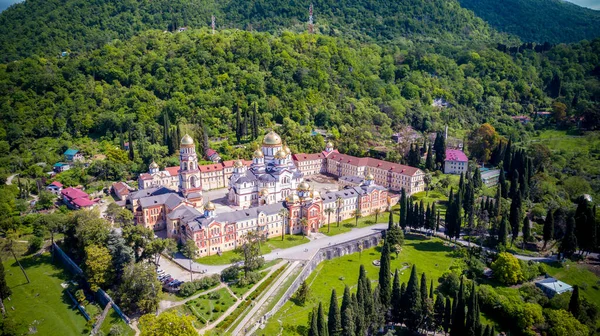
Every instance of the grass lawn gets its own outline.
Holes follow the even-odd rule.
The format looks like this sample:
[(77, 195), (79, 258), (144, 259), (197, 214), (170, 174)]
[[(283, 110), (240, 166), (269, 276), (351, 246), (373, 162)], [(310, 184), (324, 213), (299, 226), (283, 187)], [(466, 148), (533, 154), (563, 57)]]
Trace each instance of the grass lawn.
[(195, 317), (199, 323), (204, 324), (208, 323), (217, 319), (230, 307), (237, 301), (225, 288), (219, 290), (199, 297), (199, 298), (189, 301), (185, 304)]
[[(321, 227), (319, 231), (320, 232), (328, 236), (332, 236), (348, 232), (357, 227), (355, 224), (356, 222), (354, 218), (351, 218), (340, 222), (340, 226), (337, 228), (337, 222), (334, 221), (335, 214), (332, 214), (332, 221), (329, 234), (328, 231), (328, 224)], [(372, 215), (359, 218), (358, 223), (358, 228), (365, 227), (372, 225), (376, 223), (387, 223), (389, 220), (389, 214), (387, 211), (379, 214), (376, 222), (375, 215)], [(397, 211), (395, 211), (395, 220), (397, 223), (398, 219)]]
[(12, 258), (3, 262), (6, 272), (6, 280), (12, 291), (11, 301), (3, 300), (8, 314), (14, 318), (18, 324), (19, 334), (27, 334), (30, 327), (37, 329), (37, 335), (88, 335), (91, 330), (86, 324), (85, 319), (77, 309), (60, 284), (70, 280), (70, 273), (58, 266), (52, 265), (50, 254), (44, 254), (38, 257), (32, 256), (21, 258), (20, 260), (31, 282), (27, 283), (23, 274)]
[(590, 132), (583, 136), (576, 136), (567, 134), (567, 131), (557, 130), (545, 130), (540, 133), (540, 135), (531, 139), (529, 143), (541, 143), (547, 146), (552, 150), (570, 152), (575, 151), (585, 153), (589, 153), (590, 148), (596, 147), (600, 145), (600, 133), (596, 132)]
[(113, 326), (120, 328), (123, 333), (119, 335), (127, 336), (131, 336), (135, 335), (134, 330), (127, 325), (116, 312), (113, 308), (105, 319), (100, 329), (105, 335), (108, 335), (110, 331)]
[(592, 302), (593, 302), (600, 306), (600, 279), (584, 265), (571, 262), (567, 262), (563, 264), (557, 262), (547, 265), (547, 270), (548, 274), (570, 285), (578, 285), (580, 288), (580, 293)]
[[(380, 247), (364, 250), (362, 254), (356, 253), (322, 262), (307, 279), (310, 289), (310, 295), (309, 302), (303, 307), (289, 301), (270, 319), (265, 329), (261, 331), (258, 335), (305, 335), (309, 312), (321, 301), (328, 308), (331, 291), (335, 287), (340, 304), (343, 294), (344, 286), (348, 285), (355, 290), (360, 264), (364, 265), (368, 276), (373, 282), (372, 287), (375, 287), (378, 277), (379, 268), (373, 265), (371, 261), (379, 259), (380, 253)], [(450, 247), (444, 246), (444, 242), (438, 238), (428, 239), (417, 236), (406, 237), (404, 246), (398, 258), (392, 253), (391, 269), (406, 267), (401, 273), (400, 281), (407, 282), (410, 275), (410, 268), (414, 262), (417, 266), (418, 273), (425, 272), (428, 280), (434, 279), (434, 283), (457, 259), (449, 256)], [(281, 320), (283, 327), (283, 331), (278, 321)]]
[(280, 237), (276, 237), (268, 239), (266, 243), (272, 250), (278, 249), (283, 249), (292, 247), (306, 243), (310, 241), (309, 239), (302, 235), (286, 235), (282, 241)]
[[(194, 260), (200, 264), (209, 265), (223, 265), (230, 264), (232, 259), (240, 259), (241, 255), (234, 250), (224, 252), (220, 255), (217, 254), (209, 256), (202, 257)], [(261, 254), (266, 254), (271, 252), (271, 248), (266, 244), (261, 244)]]

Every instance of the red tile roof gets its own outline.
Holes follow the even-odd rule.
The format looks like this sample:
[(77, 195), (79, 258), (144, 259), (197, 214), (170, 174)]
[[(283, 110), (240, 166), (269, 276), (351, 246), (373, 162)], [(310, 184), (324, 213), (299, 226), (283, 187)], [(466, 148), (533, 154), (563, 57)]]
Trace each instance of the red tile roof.
[(205, 151), (207, 152), (206, 153), (207, 157), (209, 157), (215, 154), (217, 154), (217, 152), (213, 149), (209, 149)]
[(223, 170), (223, 165), (221, 164), (211, 164), (207, 165), (202, 165), (198, 167), (201, 172), (211, 172)]
[(78, 198), (71, 201), (71, 203), (72, 203), (80, 208), (85, 207), (89, 207), (95, 204), (94, 203), (94, 202), (86, 198)]
[(172, 176), (177, 176), (179, 171), (180, 166), (176, 166), (172, 167), (166, 167), (165, 170), (166, 171)]
[(147, 173), (143, 173), (141, 174), (140, 174), (139, 178), (143, 180), (151, 180), (152, 178), (153, 177), (149, 174)]
[(56, 181), (53, 182), (49, 185), (55, 186), (59, 188), (62, 188), (63, 186), (60, 182)]
[(129, 193), (129, 189), (127, 185), (123, 182), (117, 182), (112, 185), (113, 190), (120, 195), (128, 195)]
[(308, 154), (302, 153), (298, 153), (292, 155), (294, 161), (302, 161), (317, 160), (321, 160), (325, 158), (325, 157), (326, 156), (321, 153), (316, 153)]
[(68, 188), (61, 190), (61, 194), (71, 201), (76, 200), (74, 199), (84, 198), (89, 200), (89, 195), (83, 191), (75, 188), (70, 187)]
[(453, 161), (464, 162), (468, 162), (468, 159), (466, 155), (462, 151), (453, 149), (447, 149), (446, 152), (446, 156), (445, 161)]
[(327, 158), (335, 161), (343, 163), (347, 163), (356, 166), (366, 166), (399, 173), (405, 175), (412, 176), (420, 170), (418, 168), (386, 161), (372, 158), (360, 158), (344, 154), (337, 154), (332, 154)]

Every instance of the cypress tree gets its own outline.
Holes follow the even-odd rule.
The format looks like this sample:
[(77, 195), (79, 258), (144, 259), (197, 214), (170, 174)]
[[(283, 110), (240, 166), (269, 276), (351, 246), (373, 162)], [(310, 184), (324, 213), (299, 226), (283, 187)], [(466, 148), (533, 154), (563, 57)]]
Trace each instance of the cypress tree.
[(391, 270), (390, 265), (390, 248), (387, 239), (383, 244), (380, 261), (379, 280), (379, 291), (380, 297), (379, 299), (386, 312), (389, 307), (391, 299), (391, 278), (390, 274)]
[(325, 317), (322, 302), (319, 302), (317, 320), (318, 332), (318, 336), (328, 336), (328, 329), (327, 324), (325, 321)]
[(519, 175), (519, 191), (523, 199), (527, 199), (529, 192), (528, 182), (527, 177), (528, 177), (528, 173), (526, 170), (524, 173)]
[(496, 336), (496, 334), (493, 326), (491, 326), (489, 332), (487, 336)]
[(472, 180), (474, 189), (480, 189), (483, 185), (483, 183), (481, 177), (481, 173), (479, 167), (476, 167), (473, 174)]
[(554, 222), (553, 213), (552, 209), (549, 209), (546, 216), (544, 223), (543, 232), (543, 236), (544, 242), (543, 249), (545, 249), (548, 242), (549, 241), (554, 237)]
[(132, 161), (136, 160), (135, 159), (135, 154), (133, 146), (133, 139), (132, 130), (130, 129), (128, 133), (129, 149), (129, 159)]
[(442, 326), (445, 333), (446, 334), (447, 334), (451, 326), (452, 316), (452, 303), (450, 297), (446, 297), (445, 307), (443, 324)]
[(469, 300), (467, 317), (466, 320), (466, 336), (481, 336), (481, 328), (482, 328), (480, 320), (480, 314), (477, 293), (474, 281), (472, 285), (471, 295), (471, 299)]
[(398, 324), (401, 320), (401, 300), (402, 296), (399, 279), (399, 273), (397, 268), (394, 274), (392, 290), (391, 303), (391, 321)]
[(406, 229), (407, 221), (407, 202), (406, 193), (404, 188), (401, 189), (400, 206), (400, 216), (399, 223), (402, 229), (404, 230)]
[(444, 297), (440, 294), (439, 293), (436, 297), (434, 305), (434, 331), (440, 330), (438, 329), (443, 326), (445, 309), (444, 301)]
[[(359, 309), (362, 309), (362, 317), (364, 321), (363, 327), (366, 331), (372, 324), (374, 313), (374, 305), (371, 286), (370, 280), (366, 277), (366, 271), (363, 264), (360, 267), (359, 281), (359, 285), (357, 293), (357, 301), (360, 306)], [(389, 259), (389, 252), (388, 257)]]
[(242, 143), (241, 142), (242, 136), (242, 127), (243, 129), (242, 123), (241, 112), (239, 106), (240, 105), (236, 102), (234, 106), (234, 111), (236, 115), (236, 139), (238, 144)]
[(491, 330), (491, 326), (489, 325), (487, 325), (483, 333), (482, 332), (482, 336), (486, 336), (490, 335)]
[(523, 229), (522, 227), (523, 241), (524, 243), (529, 242), (531, 239), (531, 235), (529, 219), (525, 216), (523, 220)]
[(339, 306), (338, 306), (336, 290), (332, 289), (329, 309), (328, 316), (328, 332), (329, 336), (337, 336), (341, 328), (341, 315)]
[(432, 154), (432, 147), (431, 143), (430, 143), (427, 150), (426, 161), (425, 165), (428, 170), (432, 171), (435, 169), (435, 165)]
[(436, 135), (436, 139), (434, 144), (434, 148), (436, 155), (435, 161), (436, 165), (442, 169), (445, 162), (445, 156), (446, 146), (445, 139), (444, 135), (439, 132)]
[(317, 311), (316, 308), (314, 308), (310, 317), (310, 322), (308, 336), (319, 336)]
[(380, 287), (376, 286), (373, 292), (372, 298), (374, 309), (374, 314), (372, 318), (371, 325), (369, 329), (369, 335), (376, 334), (379, 329), (384, 325), (389, 315), (388, 312), (390, 311), (386, 308), (384, 308), (380, 301)]
[(502, 211), (501, 207), (502, 199), (501, 192), (502, 194), (502, 185), (499, 184), (497, 190), (494, 202), (494, 209), (493, 213), (494, 217), (496, 217), (500, 216)]
[(518, 179), (519, 181), (519, 174), (516, 170), (514, 171), (513, 171), (510, 188), (509, 195), (507, 195), (513, 199), (515, 198), (516, 194), (519, 194)]
[(458, 194), (462, 195), (464, 198), (465, 187), (464, 174), (461, 172), (459, 183)]
[(345, 288), (342, 302), (341, 311), (341, 319), (342, 331), (341, 336), (355, 336), (355, 327), (354, 318), (353, 305), (349, 287), (346, 284)]
[(507, 144), (504, 154), (503, 166), (503, 170), (509, 172), (510, 172), (511, 163), (512, 159), (512, 137)]
[(258, 137), (258, 103), (254, 101), (253, 106), (252, 126), (252, 135), (253, 139), (257, 139)]
[(510, 209), (509, 220), (511, 227), (512, 238), (511, 239), (511, 246), (514, 242), (514, 241), (518, 236), (521, 220), (521, 195), (517, 192), (513, 198)]
[(433, 301), (434, 295), (433, 278), (430, 282), (429, 298)]
[(390, 207), (390, 209), (388, 211), (389, 215), (388, 226), (388, 231), (392, 229), (395, 225), (394, 224), (393, 216), (393, 212)]
[(581, 305), (579, 293), (579, 288), (578, 284), (573, 286), (573, 291), (571, 295), (568, 307), (568, 311), (578, 320), (581, 316)]
[[(422, 303), (423, 301), (429, 297), (428, 292), (428, 286), (426, 276), (424, 271), (421, 276), (420, 289), (420, 295)], [(426, 308), (424, 307), (423, 311), (426, 312)]]
[(456, 201), (457, 202), (453, 203), (454, 207), (453, 218), (454, 222), (453, 226), (454, 232), (454, 236), (455, 240), (459, 238), (460, 238), (460, 233), (462, 221), (462, 195), (459, 191), (456, 196)]
[(366, 331), (365, 324), (365, 319), (364, 312), (359, 302), (358, 303), (357, 295), (353, 294), (352, 293), (351, 299), (353, 304), (353, 308), (355, 328), (355, 334), (361, 336), (359, 335), (364, 335)]
[(418, 279), (417, 274), (416, 266), (413, 265), (409, 281), (407, 287), (404, 301), (406, 314), (405, 319), (405, 323), (409, 330), (416, 331), (419, 327), (421, 323), (423, 310), (422, 306), (422, 302)]
[(508, 192), (507, 183), (504, 171), (503, 169), (500, 170), (499, 181), (499, 185), (501, 192), (501, 196), (504, 198), (508, 198)]
[(400, 304), (401, 302), (400, 313), (401, 320), (400, 323), (404, 319), (407, 314), (404, 304), (405, 305), (404, 301), (406, 297), (406, 283), (403, 282), (401, 285), (400, 290), (400, 295), (401, 299)]
[(498, 243), (504, 245), (505, 247), (507, 243), (508, 227), (508, 223), (506, 217), (507, 216), (502, 216), (502, 217), (498, 231)]
[(452, 322), (452, 326), (450, 334), (452, 336), (463, 336), (466, 334), (465, 325), (465, 309), (464, 286), (464, 281), (461, 277), (461, 282), (454, 309), (453, 310), (454, 313)]

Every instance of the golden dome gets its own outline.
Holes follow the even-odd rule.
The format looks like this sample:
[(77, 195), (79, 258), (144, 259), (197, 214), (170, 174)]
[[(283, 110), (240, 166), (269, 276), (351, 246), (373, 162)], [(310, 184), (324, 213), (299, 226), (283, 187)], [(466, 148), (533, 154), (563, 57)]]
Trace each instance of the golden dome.
[(333, 148), (333, 143), (331, 142), (327, 142), (326, 147), (329, 148)]
[(258, 149), (254, 151), (253, 156), (255, 158), (263, 158), (264, 156), (263, 152), (259, 149)]
[(282, 143), (281, 138), (278, 134), (273, 131), (271, 131), (264, 137), (263, 142), (263, 144), (266, 145), (272, 146), (281, 145)]
[(234, 163), (234, 167), (236, 168), (240, 168), (243, 167), (243, 163), (242, 161), (238, 159), (238, 161), (237, 159)]
[(320, 198), (320, 193), (317, 191), (313, 191), (310, 193), (310, 197), (316, 200), (316, 199)]
[(275, 154), (275, 158), (278, 159), (285, 159), (287, 156), (286, 152), (284, 150), (280, 150)]
[(298, 203), (300, 201), (299, 197), (295, 194), (291, 194), (286, 197), (286, 202), (289, 203)]
[(269, 191), (265, 188), (261, 189), (259, 192), (259, 196), (265, 196), (269, 194)]
[(301, 191), (306, 191), (310, 190), (310, 185), (306, 182), (305, 181), (301, 182), (298, 186), (297, 189)]
[(215, 206), (212, 202), (209, 201), (205, 206), (205, 210), (212, 211), (214, 211), (216, 207)]
[(192, 137), (187, 134), (181, 139), (181, 145), (193, 145), (194, 143)]
[(369, 173), (365, 176), (365, 180), (374, 180), (374, 176), (370, 173)]
[(154, 161), (150, 164), (149, 168), (150, 167), (151, 169), (158, 168), (159, 168), (158, 164)]

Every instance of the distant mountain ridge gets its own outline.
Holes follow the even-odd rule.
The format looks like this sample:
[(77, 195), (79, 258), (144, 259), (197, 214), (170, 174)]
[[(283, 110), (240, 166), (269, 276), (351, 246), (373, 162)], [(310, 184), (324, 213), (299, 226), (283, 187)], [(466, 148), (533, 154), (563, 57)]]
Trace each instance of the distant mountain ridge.
[(356, 0), (303, 0), (299, 1), (277, 0), (238, 1), (231, 0), (27, 0), (0, 13), (0, 62), (5, 62), (33, 55), (57, 55), (66, 50), (83, 51), (94, 49), (116, 38), (125, 39), (148, 29), (160, 29), (165, 30), (183, 26), (196, 28), (209, 26), (211, 14), (217, 16), (217, 28), (233, 28), (273, 32), (285, 30), (306, 31), (309, 5), (314, 4), (316, 28), (320, 34), (351, 37), (360, 41), (367, 40), (381, 42), (404, 40), (455, 41), (502, 39), (498, 33), (470, 11), (461, 8), (457, 0), (410, 0), (388, 1)]
[(566, 1), (555, 0), (459, 0), (462, 6), (472, 11), (498, 30), (519, 36), (525, 42), (537, 42), (564, 43), (575, 42), (586, 39), (591, 40), (600, 36), (600, 11), (585, 8)]

